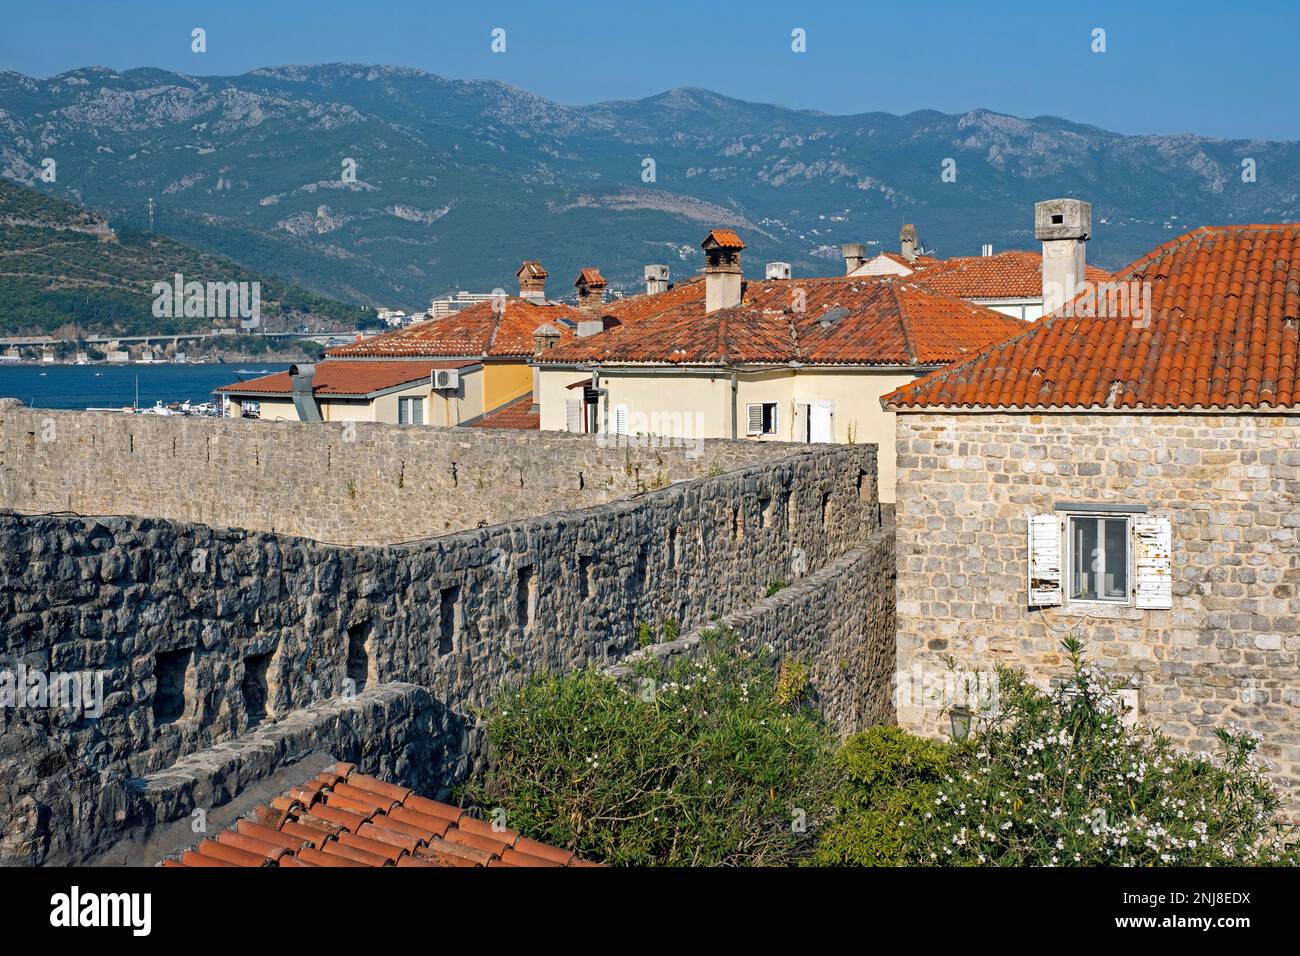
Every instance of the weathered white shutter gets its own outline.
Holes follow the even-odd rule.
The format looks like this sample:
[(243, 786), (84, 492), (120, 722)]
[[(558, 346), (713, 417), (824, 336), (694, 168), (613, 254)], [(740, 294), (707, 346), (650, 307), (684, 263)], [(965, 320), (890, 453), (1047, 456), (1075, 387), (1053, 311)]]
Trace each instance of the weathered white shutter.
[(614, 418), (614, 432), (618, 435), (627, 435), (628, 409), (628, 405), (619, 405), (615, 407)]
[(1030, 515), (1028, 523), (1028, 605), (1033, 606), (1058, 606), (1062, 604), (1062, 586), (1061, 535), (1060, 524), (1055, 514)]
[(760, 435), (762, 432), (763, 409), (761, 404), (749, 404), (747, 407), (747, 435)]
[(574, 399), (570, 399), (566, 401), (566, 430), (570, 432), (582, 432), (582, 401)]
[(1172, 571), (1171, 562), (1172, 540), (1171, 521), (1169, 515), (1135, 515), (1132, 523), (1134, 547), (1134, 603), (1137, 608), (1168, 609), (1172, 607)]
[(809, 439), (808, 421), (809, 419), (809, 405), (806, 403), (795, 403), (793, 441), (808, 443)]

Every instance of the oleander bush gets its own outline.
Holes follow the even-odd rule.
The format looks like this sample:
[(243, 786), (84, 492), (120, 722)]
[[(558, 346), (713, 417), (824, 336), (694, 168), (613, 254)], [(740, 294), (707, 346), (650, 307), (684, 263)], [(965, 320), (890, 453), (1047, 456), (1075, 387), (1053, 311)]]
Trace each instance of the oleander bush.
[(486, 716), (490, 755), (487, 775), (465, 794), (487, 812), (503, 808), (508, 825), (540, 840), (573, 849), (586, 858), (622, 865), (780, 865), (799, 861), (815, 849), (817, 823), (828, 815), (838, 779), (834, 764), (835, 736), (808, 703), (807, 669), (791, 663), (778, 672), (770, 655), (746, 653), (732, 634), (718, 631), (708, 635), (696, 656), (638, 661), (630, 677), (620, 681), (596, 671), (536, 676), (502, 698)]
[(1296, 864), (1297, 849), (1283, 845), (1277, 826), (1278, 798), (1258, 757), (1259, 738), (1231, 729), (1219, 730), (1217, 754), (1191, 754), (1176, 750), (1168, 738), (1147, 728), (1126, 725), (1119, 686), (1084, 661), (1080, 643), (1072, 637), (1063, 643), (1072, 663), (1072, 677), (1050, 693), (1033, 686), (1021, 672), (1000, 668), (997, 709), (977, 717), (970, 739), (960, 744), (924, 742), (897, 731), (878, 729), (853, 737), (838, 756), (850, 779), (836, 800), (837, 818), (825, 828), (816, 857), (817, 863), (929, 865), (1156, 866)]

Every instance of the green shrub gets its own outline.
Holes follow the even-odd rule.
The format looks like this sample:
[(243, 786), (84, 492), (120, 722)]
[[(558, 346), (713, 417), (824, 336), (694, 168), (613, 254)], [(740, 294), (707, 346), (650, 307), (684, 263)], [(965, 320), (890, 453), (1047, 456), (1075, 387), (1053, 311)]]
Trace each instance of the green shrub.
[(816, 825), (828, 815), (837, 779), (833, 764), (835, 738), (819, 716), (799, 701), (778, 702), (773, 660), (743, 653), (732, 634), (708, 633), (699, 656), (638, 662), (630, 679), (622, 683), (595, 671), (535, 677), (502, 698), (486, 716), (490, 756), (486, 778), (465, 794), (485, 809), (504, 808), (509, 826), (604, 863), (635, 865), (770, 865), (794, 862), (814, 850)]
[(1168, 738), (1147, 728), (1126, 726), (1119, 685), (1084, 662), (1080, 643), (1071, 637), (1063, 643), (1072, 661), (1072, 676), (1050, 694), (1032, 686), (1021, 672), (999, 668), (996, 710), (976, 717), (972, 739), (963, 745), (941, 745), (947, 762), (902, 759), (904, 744), (895, 751), (877, 741), (861, 744), (852, 755), (842, 755), (865, 810), (851, 810), (826, 830), (817, 860), (954, 865), (1183, 866), (1297, 863), (1296, 849), (1283, 847), (1277, 833), (1278, 797), (1257, 757), (1258, 738), (1230, 729), (1216, 731), (1220, 752), (1214, 757), (1177, 751)]
[(818, 865), (894, 866), (909, 862), (903, 821), (917, 822), (933, 803), (938, 785), (948, 771), (952, 747), (944, 743), (918, 737), (894, 726), (876, 726), (850, 737), (836, 755), (836, 764), (846, 778), (835, 798), (836, 817), (823, 831), (813, 862)]

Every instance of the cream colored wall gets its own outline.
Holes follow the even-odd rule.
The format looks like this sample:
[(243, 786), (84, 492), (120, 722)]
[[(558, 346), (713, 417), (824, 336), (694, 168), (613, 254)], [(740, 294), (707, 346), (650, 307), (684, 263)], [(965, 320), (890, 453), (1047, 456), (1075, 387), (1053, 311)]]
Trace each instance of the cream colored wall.
[[(322, 418), (325, 422), (359, 421), (398, 424), (398, 399), (402, 397), (425, 397), (425, 425), (455, 425), (483, 414), (483, 390), (479, 379), (480, 369), (467, 373), (461, 372), (461, 384), (456, 393), (447, 394), (432, 391), (426, 380), (401, 390), (379, 396), (370, 401), (317, 396)], [(299, 421), (292, 399), (264, 399), (260, 400), (260, 419)]]
[[(880, 501), (894, 502), (896, 465), (894, 415), (880, 408), (880, 396), (915, 379), (917, 374), (878, 372), (866, 369), (844, 370), (806, 368), (774, 370), (740, 375), (737, 388), (737, 437), (745, 438), (748, 403), (778, 402), (778, 435), (750, 440), (795, 441), (796, 403), (828, 402), (834, 406), (833, 440), (840, 443), (872, 443), (878, 445)], [(667, 433), (663, 425), (689, 422), (692, 438), (701, 426), (706, 438), (731, 437), (730, 372), (721, 372), (712, 377), (677, 371), (672, 374), (647, 374), (633, 370), (606, 369), (601, 375), (601, 385), (608, 390), (608, 407), (629, 406), (631, 431), (636, 431), (636, 411), (643, 414), (642, 422), (660, 423), (657, 433)], [(541, 370), (541, 428), (561, 431), (566, 428), (565, 400), (576, 396), (564, 386), (583, 378), (583, 372)]]
[(1035, 321), (1042, 316), (1043, 312), (1042, 298), (1038, 299), (1009, 299), (1005, 300), (973, 299), (968, 300), (979, 304), (1006, 315), (1029, 322)]

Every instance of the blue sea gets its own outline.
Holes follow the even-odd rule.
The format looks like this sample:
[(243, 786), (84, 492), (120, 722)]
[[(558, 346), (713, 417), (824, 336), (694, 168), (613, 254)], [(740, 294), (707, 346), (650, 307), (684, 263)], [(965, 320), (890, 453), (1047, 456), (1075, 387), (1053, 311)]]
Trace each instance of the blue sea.
[(56, 409), (82, 409), (90, 407), (118, 407), (132, 405), (136, 400), (137, 386), (139, 407), (151, 407), (157, 402), (210, 401), (215, 388), (287, 369), (288, 363), (254, 363), (239, 364), (211, 364), (55, 365), (0, 366), (0, 397), (13, 397), (32, 407)]

